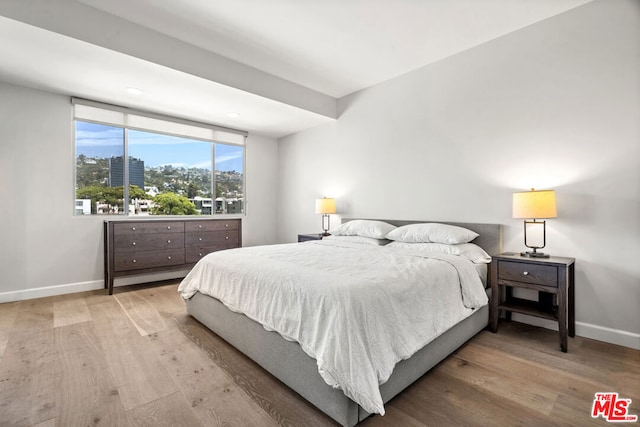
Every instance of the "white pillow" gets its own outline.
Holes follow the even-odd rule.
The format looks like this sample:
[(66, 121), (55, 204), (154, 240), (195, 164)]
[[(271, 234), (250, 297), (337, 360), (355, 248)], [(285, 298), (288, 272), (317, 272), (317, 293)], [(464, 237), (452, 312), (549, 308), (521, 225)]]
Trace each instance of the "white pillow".
[(382, 221), (370, 220), (353, 220), (344, 223), (328, 232), (332, 235), (351, 236), (357, 236), (368, 237), (378, 239), (384, 239), (387, 234), (397, 227)]
[(340, 242), (358, 243), (368, 245), (382, 246), (388, 244), (390, 241), (386, 239), (379, 239), (367, 237), (357, 236), (330, 235), (323, 238), (323, 240), (332, 240)]
[(410, 243), (393, 241), (385, 247), (400, 249), (406, 249), (424, 252), (437, 252), (461, 256), (468, 259), (472, 262), (478, 264), (487, 264), (491, 262), (491, 256), (485, 252), (482, 248), (472, 243), (466, 243), (451, 245), (439, 243)]
[(386, 238), (392, 240), (411, 243), (433, 243), (456, 244), (467, 243), (478, 237), (477, 233), (462, 227), (438, 223), (417, 223), (399, 227), (387, 234)]

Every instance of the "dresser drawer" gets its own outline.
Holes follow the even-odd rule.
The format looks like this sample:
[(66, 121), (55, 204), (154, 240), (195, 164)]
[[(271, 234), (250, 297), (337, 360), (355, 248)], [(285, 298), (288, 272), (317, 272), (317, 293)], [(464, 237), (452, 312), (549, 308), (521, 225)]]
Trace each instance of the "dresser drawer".
[(176, 249), (184, 247), (185, 236), (184, 233), (140, 234), (127, 234), (114, 235), (114, 249), (116, 253), (123, 252), (131, 252), (154, 251)]
[(230, 244), (226, 245), (220, 245), (201, 247), (200, 248), (196, 247), (186, 248), (186, 263), (195, 263), (199, 261), (203, 257), (212, 252), (228, 249), (237, 248), (237, 245)]
[(234, 230), (236, 231), (240, 229), (240, 220), (223, 220), (205, 221), (207, 220), (199, 221), (189, 221), (185, 223), (185, 232), (209, 231), (213, 231)]
[(165, 233), (184, 233), (184, 222), (178, 221), (150, 221), (148, 222), (136, 222), (118, 223), (113, 225), (114, 237), (128, 235), (139, 235)]
[(237, 230), (223, 230), (219, 231), (185, 233), (185, 247), (203, 247), (215, 245), (227, 245), (238, 246), (239, 240), (239, 234)]
[(185, 251), (183, 247), (179, 249), (156, 251), (151, 251), (124, 253), (116, 253), (114, 257), (114, 271), (120, 271), (136, 270), (143, 269), (179, 265), (185, 263)]
[(498, 263), (498, 280), (506, 280), (552, 287), (558, 287), (558, 271), (556, 266), (550, 265), (542, 265), (518, 262), (506, 261), (500, 260)]

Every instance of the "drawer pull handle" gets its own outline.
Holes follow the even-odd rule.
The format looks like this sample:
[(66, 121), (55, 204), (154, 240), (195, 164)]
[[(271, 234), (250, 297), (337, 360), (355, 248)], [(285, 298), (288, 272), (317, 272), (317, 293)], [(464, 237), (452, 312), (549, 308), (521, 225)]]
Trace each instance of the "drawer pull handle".
[(529, 272), (528, 271), (524, 271), (523, 274), (523, 276), (525, 276), (529, 275)]
[(202, 241), (202, 238), (197, 239), (200, 241)]
[(170, 256), (168, 256), (167, 259), (170, 260), (173, 258)]
[(201, 230), (202, 226), (203, 225), (198, 225), (198, 229), (199, 227)]
[(134, 231), (137, 229), (134, 227), (132, 227), (132, 230)]
[(167, 226), (167, 229), (170, 230), (171, 228), (171, 226)]
[(228, 240), (229, 238), (229, 236), (226, 236), (225, 239)]
[(171, 242), (171, 240), (167, 240), (167, 243), (170, 244)]
[(201, 253), (199, 253), (199, 256), (201, 257), (204, 255)]
[(135, 258), (134, 260), (133, 258), (132, 263), (136, 263), (137, 262)]
[(229, 224), (225, 224), (225, 227), (229, 227)]
[(132, 245), (135, 246), (136, 244), (136, 242), (132, 242)]

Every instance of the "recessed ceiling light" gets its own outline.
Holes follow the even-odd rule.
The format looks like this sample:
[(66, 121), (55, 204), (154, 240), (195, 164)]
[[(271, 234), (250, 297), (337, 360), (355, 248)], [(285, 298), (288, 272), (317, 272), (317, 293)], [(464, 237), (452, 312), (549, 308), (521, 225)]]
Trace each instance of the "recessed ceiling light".
[(126, 89), (125, 89), (127, 93), (138, 96), (143, 94), (144, 92), (144, 91), (138, 88), (134, 87), (126, 87)]
[(230, 118), (238, 118), (240, 117), (240, 113), (236, 112), (229, 111), (231, 112), (227, 112), (227, 116)]

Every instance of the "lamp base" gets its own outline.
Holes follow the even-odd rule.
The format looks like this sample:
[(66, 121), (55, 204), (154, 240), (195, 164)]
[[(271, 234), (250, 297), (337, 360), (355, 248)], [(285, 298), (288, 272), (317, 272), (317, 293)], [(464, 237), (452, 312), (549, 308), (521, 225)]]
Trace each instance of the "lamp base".
[(322, 236), (327, 236), (329, 235), (330, 223), (330, 216), (327, 214), (323, 214), (322, 217), (322, 227), (323, 231)]
[(550, 255), (542, 252), (538, 252), (534, 251), (532, 252), (521, 252), (520, 255), (524, 257), (537, 258), (550, 258)]

